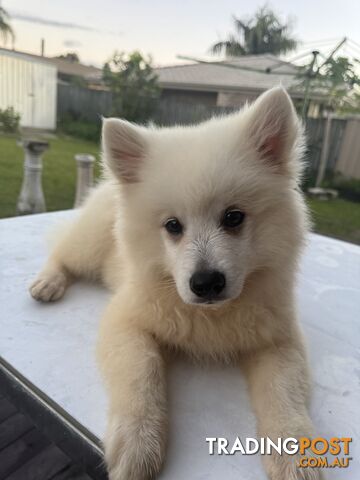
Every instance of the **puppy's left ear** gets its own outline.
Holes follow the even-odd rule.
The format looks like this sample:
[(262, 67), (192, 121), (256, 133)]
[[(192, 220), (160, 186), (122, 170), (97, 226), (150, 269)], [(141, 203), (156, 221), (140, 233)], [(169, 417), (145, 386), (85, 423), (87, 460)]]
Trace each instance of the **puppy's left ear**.
[(262, 94), (249, 109), (247, 113), (249, 115), (247, 123), (247, 136), (250, 140), (251, 144), (257, 151), (262, 159), (271, 165), (279, 168), (290, 160), (292, 151), (301, 136), (302, 130), (292, 102), (286, 91), (281, 87), (276, 87)]

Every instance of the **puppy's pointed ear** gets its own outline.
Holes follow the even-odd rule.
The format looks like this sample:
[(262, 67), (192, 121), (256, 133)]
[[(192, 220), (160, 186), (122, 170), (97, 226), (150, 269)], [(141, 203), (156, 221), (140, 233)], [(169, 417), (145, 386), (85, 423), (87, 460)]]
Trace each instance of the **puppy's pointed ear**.
[(262, 94), (248, 110), (248, 127), (247, 134), (253, 147), (256, 149), (262, 159), (274, 166), (280, 166), (288, 161), (293, 148), (298, 139), (301, 135), (301, 127), (291, 100), (286, 91), (281, 87), (276, 87)]
[(144, 133), (144, 129), (121, 119), (109, 118), (111, 119), (103, 119), (102, 140), (102, 146), (104, 154), (104, 162), (118, 179), (125, 183), (134, 183), (138, 181), (139, 177), (139, 170), (145, 156), (146, 148)]

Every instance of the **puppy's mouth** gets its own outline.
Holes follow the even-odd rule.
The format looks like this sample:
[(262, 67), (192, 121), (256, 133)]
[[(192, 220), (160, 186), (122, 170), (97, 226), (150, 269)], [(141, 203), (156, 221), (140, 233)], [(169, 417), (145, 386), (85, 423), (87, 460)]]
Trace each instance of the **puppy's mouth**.
[(184, 296), (180, 295), (185, 304), (201, 307), (208, 308), (221, 308), (225, 304), (237, 300), (241, 294), (243, 290), (243, 283), (240, 288), (236, 291), (232, 291), (226, 290), (217, 295), (211, 296), (206, 296), (202, 297), (194, 295), (186, 295)]
[(188, 302), (189, 304), (198, 306), (207, 307), (219, 307), (228, 302), (233, 299), (232, 298), (224, 296), (221, 297), (209, 299), (203, 298), (195, 298)]

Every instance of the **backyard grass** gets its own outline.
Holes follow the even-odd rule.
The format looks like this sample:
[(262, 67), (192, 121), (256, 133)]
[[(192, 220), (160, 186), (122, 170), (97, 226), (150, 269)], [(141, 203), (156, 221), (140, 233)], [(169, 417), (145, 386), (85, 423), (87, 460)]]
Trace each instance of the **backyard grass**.
[[(67, 137), (59, 136), (49, 139), (50, 148), (44, 155), (43, 185), (47, 207), (47, 211), (52, 211), (72, 208), (75, 199), (76, 167), (74, 155), (78, 153), (89, 153), (95, 155), (97, 162), (95, 168), (95, 175), (99, 176), (99, 147), (94, 143)], [(308, 200), (314, 224), (314, 230), (321, 234), (360, 244), (360, 203), (339, 199), (328, 201), (312, 200)], [(16, 215), (16, 201), (20, 191), (23, 171), (23, 160), (24, 154), (22, 148), (16, 145), (16, 137), (0, 135), (0, 218)]]
[(314, 225), (314, 230), (318, 233), (350, 242), (360, 245), (360, 203), (342, 199), (338, 199), (325, 201), (310, 199), (308, 202)]
[[(47, 139), (50, 145), (49, 150), (43, 155), (43, 187), (47, 211), (52, 211), (71, 208), (74, 204), (76, 180), (76, 163), (73, 156), (78, 153), (86, 153), (93, 154), (96, 158), (95, 175), (99, 174), (99, 147), (94, 143), (67, 137), (55, 137)], [(16, 205), (22, 182), (24, 151), (16, 142), (16, 136), (0, 135), (0, 218), (16, 215)]]

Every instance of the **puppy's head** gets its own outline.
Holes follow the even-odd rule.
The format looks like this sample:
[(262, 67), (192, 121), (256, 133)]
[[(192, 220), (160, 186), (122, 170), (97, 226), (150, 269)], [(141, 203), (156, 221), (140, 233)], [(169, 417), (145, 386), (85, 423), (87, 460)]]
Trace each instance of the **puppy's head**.
[(106, 167), (119, 182), (121, 197), (119, 208), (122, 217), (120, 234), (128, 257), (140, 275), (159, 275), (164, 282), (170, 277), (175, 283), (178, 294), (185, 303), (212, 304), (238, 298), (246, 281), (252, 272), (262, 270), (293, 269), (306, 224), (301, 198), (295, 189), (300, 166), (301, 129), (290, 99), (284, 89), (276, 88), (260, 96), (254, 104), (235, 114), (210, 120), (198, 126), (157, 129), (141, 127), (116, 119), (105, 120), (103, 130), (103, 148)]

